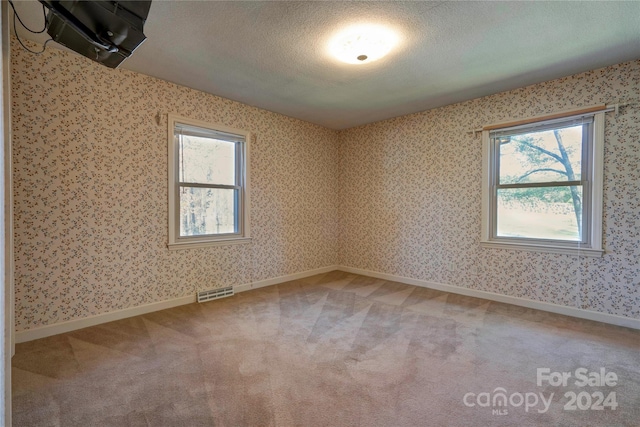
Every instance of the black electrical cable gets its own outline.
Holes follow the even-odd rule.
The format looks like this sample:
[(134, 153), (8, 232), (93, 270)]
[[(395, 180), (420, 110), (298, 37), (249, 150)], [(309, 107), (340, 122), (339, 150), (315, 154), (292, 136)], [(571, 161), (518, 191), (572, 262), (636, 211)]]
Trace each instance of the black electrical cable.
[(47, 20), (46, 9), (44, 5), (42, 5), (44, 17), (44, 28), (40, 31), (36, 31), (32, 30), (25, 25), (21, 19), (16, 11), (15, 7), (12, 0), (8, 0), (9, 3), (13, 10), (14, 14), (13, 25), (16, 38), (22, 47), (29, 52), (38, 55), (42, 54), (45, 50), (48, 43), (54, 39), (49, 39), (44, 43), (42, 51), (39, 52), (33, 51), (25, 46), (25, 45), (20, 38), (17, 31), (16, 18), (23, 27), (28, 31), (34, 34), (40, 34), (47, 30), (48, 22)]
[(44, 27), (41, 31), (36, 31), (32, 30), (26, 26), (18, 15), (12, 0), (8, 0), (8, 1), (12, 8), (14, 12), (14, 24), (15, 22), (15, 16), (23, 27), (28, 31), (34, 34), (40, 34), (46, 31), (47, 27), (47, 23), (46, 10), (44, 4), (42, 5), (44, 17)]
[(27, 51), (33, 54), (38, 55), (43, 54), (46, 49), (47, 44), (52, 41), (54, 40), (50, 38), (50, 39), (46, 40), (41, 51), (34, 51), (25, 46), (25, 45), (20, 38), (17, 32), (15, 25), (15, 16), (14, 18), (14, 31), (16, 38), (22, 47)]

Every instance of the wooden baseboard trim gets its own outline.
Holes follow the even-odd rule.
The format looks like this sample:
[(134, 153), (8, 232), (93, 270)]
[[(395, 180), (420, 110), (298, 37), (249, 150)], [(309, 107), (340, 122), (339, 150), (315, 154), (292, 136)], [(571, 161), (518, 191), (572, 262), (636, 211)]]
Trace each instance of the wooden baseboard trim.
[(170, 308), (195, 302), (197, 298), (193, 295), (143, 305), (110, 312), (78, 319), (57, 323), (23, 331), (19, 331), (15, 333), (15, 339), (16, 343), (21, 343), (84, 328), (139, 315)]
[(474, 297), (531, 308), (564, 315), (590, 320), (636, 329), (640, 329), (640, 319), (626, 317), (561, 305), (511, 296), (490, 292), (471, 289), (435, 282), (416, 279), (345, 266), (339, 266), (337, 269), (341, 271), (388, 280), (395, 281), (416, 286), (428, 288), (462, 295)]
[(292, 274), (254, 282), (240, 285), (233, 286), (236, 293), (273, 285), (289, 281), (296, 280), (319, 274), (323, 274), (332, 271), (338, 270), (338, 266), (334, 265)]
[[(196, 296), (194, 292), (194, 295), (181, 297), (124, 309), (92, 316), (80, 319), (77, 319), (17, 332), (15, 334), (15, 342), (20, 343), (68, 332), (100, 324), (179, 306), (196, 302)], [(325, 273), (339, 269), (334, 265), (264, 280), (234, 286), (234, 292), (242, 292), (263, 287)]]

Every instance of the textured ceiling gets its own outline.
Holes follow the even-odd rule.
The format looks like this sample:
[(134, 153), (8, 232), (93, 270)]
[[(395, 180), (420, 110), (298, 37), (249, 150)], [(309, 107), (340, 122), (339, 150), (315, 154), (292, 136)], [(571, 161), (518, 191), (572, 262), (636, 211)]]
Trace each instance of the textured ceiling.
[[(395, 2), (163, 1), (153, 0), (145, 29), (148, 39), (121, 67), (335, 129), (341, 129), (449, 104), (613, 64), (640, 58), (640, 2), (481, 2)], [(402, 42), (386, 57), (373, 63), (354, 65), (339, 63), (330, 56), (326, 47), (332, 35), (346, 26), (357, 23), (385, 24), (399, 32)], [(26, 24), (36, 27), (42, 24), (42, 11), (36, 0), (16, 2), (16, 7)], [(20, 33), (25, 37), (41, 42), (47, 38)]]

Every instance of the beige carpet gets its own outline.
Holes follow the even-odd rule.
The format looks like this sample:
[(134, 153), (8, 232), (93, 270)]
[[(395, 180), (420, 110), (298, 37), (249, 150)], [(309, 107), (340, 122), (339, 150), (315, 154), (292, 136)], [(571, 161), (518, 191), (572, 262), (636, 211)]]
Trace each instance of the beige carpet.
[[(231, 298), (184, 306), (18, 345), (13, 360), (14, 426), (503, 426), (640, 426), (640, 332), (503, 304), (339, 272), (335, 272), (239, 294)], [(578, 387), (574, 373), (578, 368), (616, 373), (616, 385)], [(536, 368), (572, 373), (566, 386), (537, 385)], [(599, 392), (605, 397), (614, 392), (618, 408), (611, 410), (611, 397), (603, 410), (587, 409), (598, 402)], [(570, 391), (576, 394), (583, 409), (565, 410)], [(500, 399), (501, 387), (507, 397), (506, 407)], [(546, 412), (541, 399), (550, 402)]]

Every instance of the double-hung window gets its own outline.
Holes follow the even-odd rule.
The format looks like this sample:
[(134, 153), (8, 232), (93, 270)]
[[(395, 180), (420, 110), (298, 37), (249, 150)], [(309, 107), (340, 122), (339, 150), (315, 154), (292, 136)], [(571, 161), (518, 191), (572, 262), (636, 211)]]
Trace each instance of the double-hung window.
[(176, 249), (248, 242), (249, 236), (248, 181), (247, 159), (248, 155), (249, 132), (224, 126), (169, 115), (169, 249)]
[(598, 256), (602, 254), (601, 239), (604, 112), (589, 112), (561, 118), (543, 119), (505, 127), (495, 126), (483, 131), (484, 166), (483, 171), (483, 217), (482, 246)]

